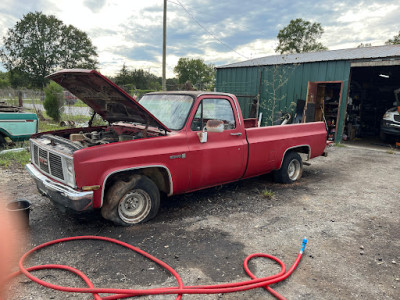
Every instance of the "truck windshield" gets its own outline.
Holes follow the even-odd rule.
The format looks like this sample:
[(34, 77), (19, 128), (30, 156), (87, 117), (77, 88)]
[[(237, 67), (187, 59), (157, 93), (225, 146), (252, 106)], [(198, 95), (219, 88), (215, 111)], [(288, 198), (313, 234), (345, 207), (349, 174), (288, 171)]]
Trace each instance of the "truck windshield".
[(144, 95), (140, 101), (140, 104), (144, 107), (160, 121), (171, 130), (178, 130), (182, 129), (185, 123), (193, 103), (193, 97), (186, 95), (154, 94), (156, 95)]

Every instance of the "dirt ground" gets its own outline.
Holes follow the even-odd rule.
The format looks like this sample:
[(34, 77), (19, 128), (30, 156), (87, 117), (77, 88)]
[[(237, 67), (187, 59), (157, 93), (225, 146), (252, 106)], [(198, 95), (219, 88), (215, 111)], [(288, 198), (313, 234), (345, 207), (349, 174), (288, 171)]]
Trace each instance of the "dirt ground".
[[(292, 185), (275, 184), (269, 174), (259, 177), (185, 195), (175, 196), (163, 202), (158, 216), (150, 222), (134, 227), (118, 227), (102, 219), (99, 213), (78, 215), (61, 213), (44, 197), (38, 194), (32, 181), (24, 169), (0, 170), (0, 183), (10, 199), (28, 199), (33, 203), (30, 218), (29, 240), (25, 250), (45, 242), (64, 237), (83, 235), (97, 235), (115, 238), (138, 247), (163, 260), (178, 271), (186, 285), (210, 284), (248, 280), (241, 266), (246, 256), (252, 253), (263, 252), (277, 256), (289, 267), (294, 261), (300, 249), (302, 238), (306, 235), (308, 243), (304, 256), (298, 267), (287, 280), (271, 286), (288, 299), (400, 299), (400, 228), (399, 224), (400, 200), (400, 153), (353, 147), (331, 147), (327, 158), (321, 157), (313, 160), (311, 166), (305, 166), (302, 180)], [(37, 253), (29, 261), (29, 265), (56, 263), (67, 264), (78, 268), (88, 275), (96, 286), (120, 288), (148, 288), (177, 285), (172, 277), (156, 265), (132, 252), (110, 244), (94, 241), (80, 241), (50, 247)], [(41, 287), (20, 275), (9, 287), (9, 295), (12, 300), (45, 299), (92, 299), (91, 295), (66, 294)], [(263, 289), (230, 294), (204, 295), (187, 295), (182, 299), (276, 299)], [(84, 286), (80, 279), (63, 271), (39, 271), (34, 274), (43, 280), (64, 285)], [(257, 259), (250, 264), (252, 269), (259, 277), (276, 274), (280, 270), (276, 264), (262, 259)], [(175, 299), (175, 296), (153, 296), (140, 299)], [(264, 198), (263, 190), (273, 190), (274, 199)]]

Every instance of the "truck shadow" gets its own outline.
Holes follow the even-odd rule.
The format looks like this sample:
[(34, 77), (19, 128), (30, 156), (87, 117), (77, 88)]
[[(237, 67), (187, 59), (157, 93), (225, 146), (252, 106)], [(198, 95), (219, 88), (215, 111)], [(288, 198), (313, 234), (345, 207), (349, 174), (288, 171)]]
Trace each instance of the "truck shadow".
[[(160, 210), (159, 214), (156, 218), (166, 222), (174, 218), (192, 217), (196, 216), (205, 217), (211, 215), (215, 216), (234, 213), (238, 212), (261, 213), (274, 206), (278, 206), (296, 200), (296, 195), (299, 191), (304, 192), (313, 192), (310, 186), (321, 180), (328, 176), (317, 171), (305, 170), (300, 181), (292, 184), (279, 184), (274, 182), (271, 174), (264, 175), (198, 191), (186, 194), (162, 198)], [(265, 195), (265, 191), (267, 191), (271, 196)]]

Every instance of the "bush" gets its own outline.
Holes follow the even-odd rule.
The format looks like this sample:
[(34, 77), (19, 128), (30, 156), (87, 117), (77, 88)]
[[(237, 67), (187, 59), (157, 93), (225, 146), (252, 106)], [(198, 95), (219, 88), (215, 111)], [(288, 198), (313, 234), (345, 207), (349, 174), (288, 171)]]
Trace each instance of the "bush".
[(43, 105), (46, 111), (47, 115), (53, 119), (54, 121), (59, 122), (61, 118), (61, 113), (62, 115), (64, 101), (63, 92), (63, 88), (59, 85), (53, 81), (44, 88), (45, 96), (44, 102)]

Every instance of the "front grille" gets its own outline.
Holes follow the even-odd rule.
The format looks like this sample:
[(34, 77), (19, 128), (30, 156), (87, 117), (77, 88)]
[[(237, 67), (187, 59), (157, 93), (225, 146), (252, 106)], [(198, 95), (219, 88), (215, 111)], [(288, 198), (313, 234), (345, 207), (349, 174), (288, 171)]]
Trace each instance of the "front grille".
[(38, 162), (38, 147), (37, 145), (33, 145), (33, 160), (36, 165), (40, 164)]
[(66, 168), (66, 162), (67, 158), (57, 153), (50, 151), (44, 147), (39, 146), (35, 143), (32, 143), (31, 148), (31, 162), (39, 169), (44, 173), (55, 179), (65, 183), (66, 176), (64, 172), (64, 168)]
[(62, 165), (62, 161), (61, 157), (52, 153), (49, 153), (49, 159), (50, 169), (50, 173), (54, 176), (63, 180), (64, 178), (63, 170)]
[(400, 122), (400, 115), (394, 115), (394, 119), (396, 122)]
[(48, 152), (40, 148), (39, 149), (39, 163), (40, 169), (47, 173), (49, 173), (49, 165), (48, 156)]

